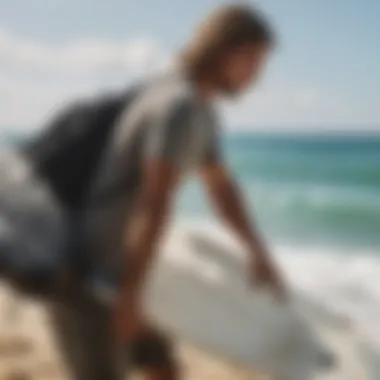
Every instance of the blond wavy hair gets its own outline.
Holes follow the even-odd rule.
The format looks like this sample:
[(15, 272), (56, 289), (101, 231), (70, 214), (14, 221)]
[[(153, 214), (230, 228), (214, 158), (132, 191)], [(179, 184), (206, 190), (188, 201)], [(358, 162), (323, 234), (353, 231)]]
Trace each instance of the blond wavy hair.
[(226, 5), (216, 10), (198, 26), (194, 34), (183, 51), (179, 54), (181, 66), (192, 76), (197, 77), (206, 73), (215, 66), (222, 53), (229, 49), (246, 44), (264, 44), (270, 46), (274, 45), (274, 37), (272, 31), (260, 12), (246, 5)]

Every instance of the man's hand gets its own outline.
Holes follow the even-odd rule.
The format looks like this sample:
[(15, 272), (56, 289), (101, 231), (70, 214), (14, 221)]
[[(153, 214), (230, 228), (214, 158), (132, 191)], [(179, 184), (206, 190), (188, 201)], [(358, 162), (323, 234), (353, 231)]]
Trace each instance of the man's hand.
[(249, 254), (248, 258), (250, 277), (254, 283), (263, 286), (267, 286), (274, 291), (277, 298), (283, 300), (286, 298), (284, 286), (279, 273), (264, 245), (259, 234), (251, 223), (249, 223), (242, 200), (237, 187), (224, 166), (219, 164), (213, 164), (202, 168), (201, 173), (211, 199), (217, 211), (220, 215), (242, 240)]
[(250, 267), (250, 276), (252, 283), (258, 286), (266, 287), (272, 290), (278, 301), (285, 301), (287, 298), (285, 287), (281, 278), (278, 270), (275, 265), (270, 259), (268, 254), (262, 255), (257, 255), (252, 254), (251, 257), (255, 257), (255, 260), (251, 260)]
[(133, 292), (122, 291), (118, 296), (114, 313), (114, 324), (115, 328), (116, 336), (121, 344), (122, 344), (126, 341), (132, 340), (140, 334), (144, 329), (144, 325), (145, 325), (143, 316), (141, 314), (141, 309), (137, 301)]

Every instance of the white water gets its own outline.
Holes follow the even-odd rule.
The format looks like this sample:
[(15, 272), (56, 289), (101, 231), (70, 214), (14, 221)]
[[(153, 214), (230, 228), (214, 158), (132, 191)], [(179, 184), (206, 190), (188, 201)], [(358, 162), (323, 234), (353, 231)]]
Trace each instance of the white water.
[(339, 313), (347, 318), (351, 326), (360, 337), (380, 352), (380, 259), (365, 254), (345, 257), (332, 252), (303, 251), (298, 252), (290, 248), (278, 247), (275, 251), (289, 283), (292, 287), (328, 310)]

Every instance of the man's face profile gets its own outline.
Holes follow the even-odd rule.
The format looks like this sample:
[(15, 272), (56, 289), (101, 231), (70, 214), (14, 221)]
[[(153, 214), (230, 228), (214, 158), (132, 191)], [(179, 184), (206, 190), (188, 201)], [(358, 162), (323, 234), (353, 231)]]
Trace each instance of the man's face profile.
[(219, 84), (221, 92), (230, 96), (238, 95), (244, 91), (258, 79), (266, 65), (269, 53), (269, 48), (267, 45), (247, 44), (232, 49), (225, 53), (222, 58), (219, 67)]

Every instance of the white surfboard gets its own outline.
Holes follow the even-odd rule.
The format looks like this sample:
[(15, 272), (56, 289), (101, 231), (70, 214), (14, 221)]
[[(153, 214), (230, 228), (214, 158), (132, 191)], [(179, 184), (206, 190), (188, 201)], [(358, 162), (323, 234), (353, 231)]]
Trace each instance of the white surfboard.
[(172, 231), (164, 245), (150, 284), (146, 301), (151, 314), (161, 325), (185, 338), (191, 342), (222, 356), (262, 373), (266, 373), (276, 380), (304, 380), (312, 378), (316, 380), (367, 380), (365, 370), (359, 358), (355, 341), (347, 327), (333, 328), (296, 297), (292, 305), (286, 306), (277, 304), (271, 295), (259, 289), (253, 289), (248, 285), (241, 259), (224, 241), (205, 232), (196, 231), (192, 229), (178, 229)]

